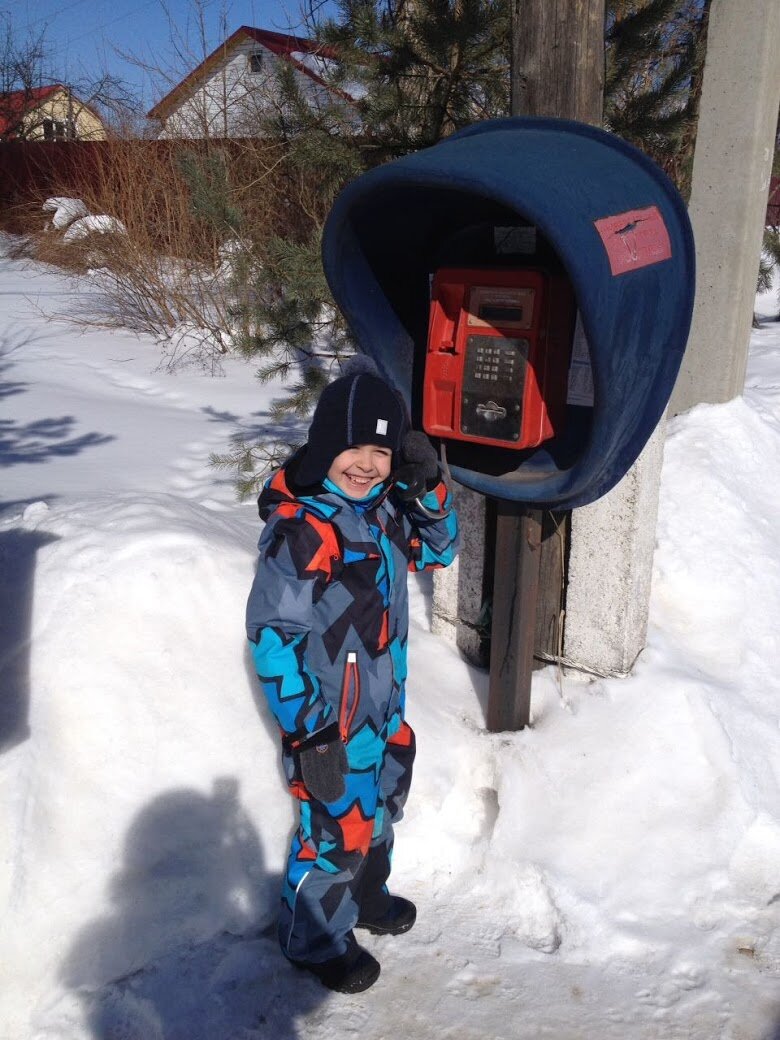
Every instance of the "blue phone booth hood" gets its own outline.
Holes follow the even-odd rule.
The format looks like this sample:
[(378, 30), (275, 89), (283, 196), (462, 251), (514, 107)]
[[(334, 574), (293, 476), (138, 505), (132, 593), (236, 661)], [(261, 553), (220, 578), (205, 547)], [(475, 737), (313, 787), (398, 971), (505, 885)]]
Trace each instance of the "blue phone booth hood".
[(429, 148), (367, 172), (340, 193), (327, 220), (323, 241), (323, 261), (329, 285), (361, 348), (405, 395), (417, 425), (420, 421), (420, 392), (426, 347), (431, 274), (441, 266), (481, 266), (485, 257), (468, 253), (469, 228), (532, 225), (549, 246), (573, 285), (589, 351), (594, 387), (593, 409), (578, 435), (573, 424), (566, 451), (557, 452), (554, 441), (511, 458), (506, 451), (483, 471), (477, 452), (469, 466), (451, 465), (454, 478), (472, 489), (507, 500), (566, 509), (587, 504), (607, 493), (628, 471), (654, 430), (670, 398), (688, 337), (694, 292), (694, 245), (686, 209), (674, 186), (652, 161), (617, 137), (587, 125), (565, 120), (513, 118), (479, 123)]

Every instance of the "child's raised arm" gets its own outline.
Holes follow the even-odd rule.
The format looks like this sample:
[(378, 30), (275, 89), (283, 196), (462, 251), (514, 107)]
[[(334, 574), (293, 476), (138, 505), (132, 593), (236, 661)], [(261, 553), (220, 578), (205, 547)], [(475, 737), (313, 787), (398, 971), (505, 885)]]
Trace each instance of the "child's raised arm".
[(420, 500), (421, 504), (432, 513), (447, 513), (442, 519), (433, 520), (413, 504), (407, 507), (406, 514), (412, 526), (410, 541), (410, 557), (409, 570), (416, 572), (446, 566), (452, 563), (459, 549), (459, 531), (456, 511), (452, 508), (453, 502), (452, 495), (442, 480), (436, 487), (426, 493)]
[(436, 451), (424, 433), (412, 430), (405, 435), (400, 450), (400, 464), (395, 473), (396, 489), (411, 527), (409, 570), (420, 571), (450, 565), (457, 554), (459, 541), (457, 516), (453, 508), (453, 499), (442, 478)]

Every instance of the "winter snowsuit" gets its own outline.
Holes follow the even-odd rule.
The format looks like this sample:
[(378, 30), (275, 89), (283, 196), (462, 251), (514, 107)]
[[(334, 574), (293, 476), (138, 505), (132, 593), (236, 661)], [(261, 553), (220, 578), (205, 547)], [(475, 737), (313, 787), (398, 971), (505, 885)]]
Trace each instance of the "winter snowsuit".
[[(259, 542), (260, 561), (247, 606), (247, 629), (258, 677), (282, 733), (284, 769), (292, 794), (299, 799), (300, 825), (292, 841), (282, 895), (278, 936), (284, 953), (293, 960), (320, 962), (343, 954), (359, 913), (381, 913), (389, 897), (384, 883), (389, 875), (394, 823), (400, 818), (409, 788), (415, 748), (414, 734), (404, 719), (408, 610), (407, 570), (418, 571), (449, 564), (457, 553), (457, 520), (452, 510), (445, 519), (432, 521), (413, 506), (402, 509), (392, 495), (375, 494), (361, 503), (334, 490), (296, 498), (283, 469), (267, 483), (259, 499), (260, 515), (267, 521)], [(326, 805), (310, 796), (301, 778), (293, 745), (337, 721), (350, 764), (343, 797)], [(451, 509), (451, 496), (442, 482), (422, 500), (430, 510)]]

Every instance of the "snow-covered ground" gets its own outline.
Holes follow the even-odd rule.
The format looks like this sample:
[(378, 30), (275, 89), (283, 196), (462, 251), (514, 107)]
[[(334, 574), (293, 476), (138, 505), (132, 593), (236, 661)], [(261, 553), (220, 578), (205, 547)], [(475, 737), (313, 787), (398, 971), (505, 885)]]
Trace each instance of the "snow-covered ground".
[[(357, 1035), (364, 1040), (537, 1040), (776, 1040), (780, 1035), (780, 636), (780, 324), (768, 322), (754, 334), (745, 396), (724, 406), (701, 406), (671, 423), (666, 450), (648, 645), (629, 679), (588, 682), (543, 670), (534, 678), (533, 727), (519, 734), (488, 735), (483, 728), (487, 679), (431, 634), (429, 581), (413, 580), (409, 718), (418, 735), (419, 756), (409, 809), (397, 835), (395, 886), (419, 904), (418, 924), (406, 937), (363, 939), (383, 963), (379, 983), (359, 997), (332, 995), (282, 961), (271, 933), (293, 810), (283, 788), (273, 727), (256, 694), (243, 636), (243, 607), (253, 572), (258, 525), (253, 504), (236, 505), (228, 477), (208, 466), (209, 451), (225, 451), (232, 430), (266, 427), (273, 387), (259, 387), (251, 366), (231, 359), (221, 378), (159, 371), (152, 341), (123, 333), (87, 331), (45, 316), (90, 308), (90, 287), (51, 270), (0, 258), (0, 609), (0, 800), (2, 808), (0, 1037), (4, 1040), (330, 1040)], [(765, 315), (776, 310), (775, 298), (759, 301)]]

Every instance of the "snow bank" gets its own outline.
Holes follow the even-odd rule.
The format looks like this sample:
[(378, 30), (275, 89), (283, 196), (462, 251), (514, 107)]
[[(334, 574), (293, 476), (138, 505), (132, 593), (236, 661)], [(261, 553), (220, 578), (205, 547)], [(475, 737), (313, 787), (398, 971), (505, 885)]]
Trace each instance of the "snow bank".
[(51, 221), (52, 226), (59, 230), (65, 229), (76, 220), (88, 215), (88, 210), (83, 200), (66, 197), (50, 197), (43, 203), (42, 208), (45, 212), (50, 212), (54, 214)]
[(3, 872), (6, 915), (3, 961), (15, 964), (15, 979), (34, 1007), (56, 979), (69, 986), (94, 988), (139, 969), (174, 946), (206, 938), (223, 929), (244, 931), (267, 923), (274, 900), (265, 893), (267, 859), (243, 806), (258, 808), (271, 865), (278, 870), (289, 821), (289, 808), (280, 797), (274, 768), (256, 769), (257, 762), (273, 762), (275, 753), (270, 732), (258, 719), (249, 688), (244, 649), (242, 594), (251, 580), (253, 559), (227, 518), (168, 496), (99, 500), (56, 513), (33, 505), (14, 529), (19, 546), (37, 541), (30, 669), (30, 740), (8, 753), (2, 763), (3, 804), (10, 807), (10, 856)]
[[(737, 547), (752, 529), (749, 473), (727, 490), (737, 459), (745, 470), (744, 439), (756, 443), (762, 424), (741, 404), (701, 410), (671, 433), (650, 644), (631, 679), (556, 686), (551, 670), (540, 675), (534, 689), (533, 729), (520, 734), (487, 735), (482, 728), (486, 680), (427, 631), (424, 583), (415, 588), (409, 718), (418, 733), (419, 756), (412, 803), (398, 834), (395, 883), (420, 903), (423, 919), (434, 920), (443, 947), (457, 952), (454, 991), (462, 997), (485, 985), (484, 959), (518, 967), (538, 957), (663, 974), (701, 964), (702, 936), (772, 972), (780, 966), (780, 949), (773, 929), (780, 875), (777, 696), (771, 627), (780, 595), (773, 564), (766, 584), (746, 571)], [(242, 613), (254, 559), (245, 524), (196, 504), (162, 495), (108, 497), (56, 510), (30, 506), (16, 530), (38, 539), (32, 627), (30, 738), (3, 760), (4, 803), (11, 806), (11, 852), (6, 884), (9, 907), (2, 951), (26, 997), (11, 1013), (31, 1007), (35, 1036), (48, 1040), (79, 1007), (139, 1040), (168, 1036), (159, 1004), (123, 981), (146, 971), (191, 969), (196, 950), (210, 950), (214, 962), (196, 983), (214, 999), (218, 984), (234, 986), (253, 955), (250, 980), (271, 965), (277, 994), (291, 984), (270, 938), (250, 955), (245, 946), (272, 924), (292, 811), (281, 785), (273, 726), (253, 702), (254, 683), (243, 642)], [(702, 507), (716, 503), (727, 524), (701, 533)], [(697, 992), (708, 977), (699, 966), (682, 980)], [(11, 1016), (12, 1036), (26, 1036), (26, 1019)], [(672, 1008), (686, 991), (682, 983), (667, 996)], [(450, 983), (445, 979), (427, 973), (434, 990)], [(183, 1014), (180, 994), (169, 1020)]]
[(94, 215), (90, 214), (83, 200), (66, 197), (50, 197), (43, 202), (42, 211), (54, 213), (51, 223), (55, 229), (64, 231), (63, 242), (70, 243), (82, 239), (92, 234), (126, 234), (126, 228), (119, 219), (106, 215)]
[(86, 215), (76, 220), (68, 227), (63, 236), (63, 242), (70, 243), (85, 238), (92, 234), (126, 234), (126, 229), (122, 222), (112, 216), (104, 215)]

